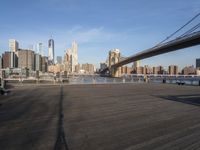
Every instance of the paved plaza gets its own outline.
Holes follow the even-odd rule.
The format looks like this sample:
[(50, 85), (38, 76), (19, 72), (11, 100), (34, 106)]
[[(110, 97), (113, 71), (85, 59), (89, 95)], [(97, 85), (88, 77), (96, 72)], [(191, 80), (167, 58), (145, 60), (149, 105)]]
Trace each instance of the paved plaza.
[(169, 84), (147, 84), (143, 83), (139, 84), (116, 84), (82, 85), (23, 85), (11, 87), (8, 95), (0, 95), (0, 149), (5, 150), (54, 150), (58, 149), (79, 150), (172, 150), (194, 150), (200, 149), (200, 86), (181, 86)]

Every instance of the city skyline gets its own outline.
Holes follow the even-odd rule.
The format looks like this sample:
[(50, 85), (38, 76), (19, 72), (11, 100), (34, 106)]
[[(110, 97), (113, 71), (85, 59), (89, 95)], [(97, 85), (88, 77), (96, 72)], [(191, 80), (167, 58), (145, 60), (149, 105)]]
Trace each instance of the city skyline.
[[(129, 56), (153, 46), (164, 39), (198, 13), (200, 8), (199, 1), (195, 0), (191, 2), (178, 0), (174, 1), (160, 2), (162, 1), (145, 2), (149, 4), (144, 7), (144, 1), (131, 1), (127, 0), (126, 2), (114, 1), (92, 1), (82, 2), (78, 0), (76, 1), (69, 1), (57, 0), (43, 1), (37, 0), (29, 4), (25, 1), (15, 2), (8, 1), (4, 1), (0, 7), (3, 13), (0, 14), (2, 21), (0, 25), (0, 51), (1, 55), (4, 51), (9, 50), (8, 43), (8, 39), (16, 39), (19, 43), (19, 47), (26, 48), (32, 45), (40, 42), (44, 44), (43, 49), (47, 55), (47, 42), (51, 34), (55, 42), (55, 56), (63, 56), (66, 48), (70, 47), (71, 41), (76, 40), (79, 45), (79, 63), (92, 63), (99, 67), (99, 62), (105, 61), (108, 55), (109, 50), (115, 48), (119, 48), (121, 52), (124, 56)], [(159, 66), (157, 65), (167, 66), (175, 64), (183, 68), (184, 66), (195, 65), (195, 60), (200, 57), (199, 51), (200, 47), (196, 46), (194, 47), (146, 59), (141, 61), (141, 65)], [(19, 8), (17, 13), (12, 16), (11, 8)], [(53, 17), (54, 22), (51, 21)]]

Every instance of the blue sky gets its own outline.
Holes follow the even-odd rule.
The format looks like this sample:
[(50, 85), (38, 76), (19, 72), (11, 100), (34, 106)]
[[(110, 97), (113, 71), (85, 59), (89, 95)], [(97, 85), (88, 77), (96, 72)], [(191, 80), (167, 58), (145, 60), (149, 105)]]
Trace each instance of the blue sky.
[[(99, 62), (106, 60), (109, 50), (115, 48), (119, 48), (123, 56), (129, 56), (153, 46), (161, 41), (189, 20), (195, 15), (200, 12), (200, 0), (194, 0), (190, 1), (186, 0), (170, 0), (166, 1), (158, 0), (75, 0), (0, 0), (0, 53), (2, 53), (6, 50), (8, 50), (8, 39), (13, 38), (19, 42), (21, 48), (27, 48), (42, 41), (44, 50), (47, 55), (47, 41), (52, 36), (55, 42), (55, 55), (63, 56), (65, 50), (70, 47), (73, 40), (77, 41), (78, 45), (78, 55), (80, 63), (93, 63), (98, 67)], [(194, 47), (142, 60), (142, 65), (149, 64), (150, 66), (159, 65), (167, 66), (172, 64), (176, 64), (182, 67), (188, 65), (195, 65), (195, 59), (200, 57), (200, 46), (196, 46)], [(186, 30), (192, 27), (192, 25), (199, 23), (200, 19), (198, 17), (196, 21), (184, 30)]]

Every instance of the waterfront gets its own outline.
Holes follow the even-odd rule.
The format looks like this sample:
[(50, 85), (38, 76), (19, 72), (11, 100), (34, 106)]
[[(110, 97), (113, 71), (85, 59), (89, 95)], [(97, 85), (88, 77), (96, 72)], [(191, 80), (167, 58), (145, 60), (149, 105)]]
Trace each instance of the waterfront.
[[(63, 85), (63, 92), (61, 92), (62, 85), (54, 85), (49, 86), (42, 85), (13, 87), (8, 95), (0, 96), (1, 101), (0, 112), (0, 148), (4, 150), (17, 150), (26, 149), (41, 150), (54, 149), (58, 137), (59, 121), (61, 108), (60, 104), (62, 104), (63, 126), (65, 137), (69, 150), (102, 150), (131, 149), (135, 150), (154, 149), (198, 149), (200, 146), (200, 119), (199, 115), (200, 111), (199, 107), (200, 103), (199, 86), (180, 86), (172, 84), (150, 84), (143, 83), (139, 84), (106, 84), (74, 85)], [(62, 99), (63, 103), (60, 103)]]
[(28, 84), (59, 84), (61, 83), (70, 85), (73, 84), (107, 84), (126, 83), (155, 83), (162, 84), (164, 83), (169, 84), (173, 84), (184, 83), (184, 85), (192, 85), (196, 86), (200, 85), (200, 76), (180, 76), (154, 75), (150, 75), (146, 76), (142, 75), (123, 75), (123, 76), (119, 78), (103, 77), (99, 76), (101, 75), (74, 75), (67, 78), (65, 77), (63, 78), (62, 76), (58, 77), (52, 76), (46, 75), (48, 76), (43, 76), (38, 79), (34, 77), (24, 78), (5, 78), (4, 80), (9, 84), (21, 85)]

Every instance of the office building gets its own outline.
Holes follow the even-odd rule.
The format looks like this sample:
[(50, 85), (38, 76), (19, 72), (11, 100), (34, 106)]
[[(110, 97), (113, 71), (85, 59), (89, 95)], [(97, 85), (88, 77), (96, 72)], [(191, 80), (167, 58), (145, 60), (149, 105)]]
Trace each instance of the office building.
[(41, 55), (41, 56), (45, 55), (43, 53), (42, 47), (42, 43), (38, 43), (37, 46), (37, 53)]
[(72, 50), (71, 49), (67, 49), (66, 58), (67, 67), (68, 67), (66, 71), (72, 72)]
[(11, 66), (11, 52), (9, 51), (7, 51), (3, 53), (2, 56), (2, 68), (6, 69), (4, 68), (10, 68)]
[(71, 72), (70, 69), (70, 60), (69, 49), (68, 49), (64, 56), (63, 63), (64, 67), (64, 71)]
[(17, 66), (17, 62), (18, 62), (16, 53), (17, 53), (19, 46), (18, 42), (14, 39), (9, 39), (9, 51), (11, 52), (10, 55), (11, 58), (10, 59), (11, 63), (10, 61), (10, 68), (16, 68)]
[(130, 75), (132, 70), (132, 67), (124, 66), (122, 66), (121, 69), (121, 74), (126, 74)]
[(75, 72), (78, 73), (79, 73), (81, 69), (81, 65), (79, 64), (78, 63), (75, 67)]
[(0, 55), (0, 69), (2, 69), (2, 57)]
[(49, 39), (48, 44), (48, 58), (49, 64), (54, 64), (55, 62), (54, 49), (54, 40), (53, 39)]
[(18, 66), (18, 58), (16, 54), (17, 53), (18, 55), (18, 52), (10, 52), (10, 58), (11, 56), (10, 61), (10, 68), (17, 68)]
[(144, 75), (148, 74), (152, 74), (153, 72), (152, 73), (152, 68), (147, 65), (146, 64), (143, 68), (143, 74), (146, 74)]
[(30, 70), (35, 70), (34, 65), (35, 64), (34, 59), (35, 58), (34, 55), (34, 51), (31, 50), (19, 49), (18, 54), (18, 67), (21, 68), (26, 68)]
[(38, 71), (42, 71), (42, 58), (40, 54), (35, 54), (35, 70)]
[(62, 57), (61, 56), (57, 56), (57, 62), (58, 64), (62, 64)]
[(55, 73), (59, 73), (63, 71), (63, 67), (62, 64), (55, 64), (53, 65), (49, 65), (48, 68), (48, 72)]
[(200, 76), (200, 70), (198, 68), (196, 71), (196, 75)]
[(133, 68), (135, 69), (140, 66), (140, 61), (139, 60), (134, 62), (133, 63)]
[(197, 59), (196, 60), (196, 68), (200, 68), (200, 58), (199, 58)]
[(137, 71), (139, 71), (139, 74), (142, 74), (140, 73), (144, 71), (140, 71), (141, 67), (140, 66), (140, 61), (139, 60), (134, 62), (133, 63), (132, 69), (133, 67), (132, 71), (134, 74), (138, 74)]
[(94, 66), (95, 65), (91, 64), (85, 63), (87, 64), (82, 64), (82, 70), (84, 70), (86, 74), (93, 74), (94, 72)]
[(71, 55), (71, 59), (72, 57), (71, 62), (72, 72), (75, 72), (75, 66), (78, 65), (78, 46), (76, 42), (74, 41), (72, 42)]
[(183, 68), (182, 73), (184, 75), (192, 75), (196, 74), (196, 70), (194, 66), (193, 65), (191, 66), (187, 66)]
[(178, 66), (174, 65), (170, 65), (168, 68), (168, 71), (169, 75), (177, 75), (178, 73)]
[(143, 74), (143, 70), (144, 70), (142, 66), (138, 66), (140, 67), (136, 67), (136, 72), (134, 73), (139, 74)]
[(9, 51), (12, 52), (17, 52), (17, 51), (19, 47), (19, 46), (18, 42), (14, 39), (9, 39)]
[(42, 56), (41, 59), (41, 66), (42, 68), (41, 69), (43, 73), (47, 72), (48, 70), (48, 57), (44, 56)]
[(163, 74), (164, 72), (164, 70), (162, 66), (156, 66), (158, 67), (153, 67), (153, 74)]
[(72, 47), (68, 49), (67, 48), (67, 52), (64, 57), (64, 61), (65, 67), (66, 65), (67, 67), (69, 68), (64, 70), (67, 71), (74, 73), (72, 72), (76, 72), (75, 66), (78, 65), (78, 46), (76, 42), (74, 42), (76, 41), (72, 42)]

